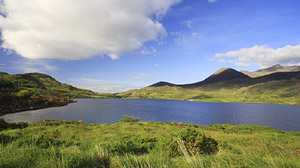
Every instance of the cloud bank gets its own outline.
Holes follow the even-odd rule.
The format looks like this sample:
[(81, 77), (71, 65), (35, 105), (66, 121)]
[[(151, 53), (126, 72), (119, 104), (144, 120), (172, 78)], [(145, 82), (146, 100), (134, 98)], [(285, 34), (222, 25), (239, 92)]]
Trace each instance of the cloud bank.
[(32, 59), (65, 59), (69, 60), (84, 59), (100, 55), (107, 55), (114, 59), (118, 58), (122, 53), (130, 52), (135, 50), (142, 46), (144, 42), (157, 39), (161, 36), (164, 36), (166, 32), (163, 26), (159, 21), (173, 5), (180, 2), (182, 0), (130, 0), (126, 1), (122, 0), (108, 0), (106, 1), (98, 0), (6, 0), (0, 0), (0, 27), (2, 34), (3, 48), (12, 50), (24, 57)]
[(254, 47), (250, 48), (243, 48), (239, 50), (235, 51), (230, 51), (226, 53), (219, 53), (215, 55), (215, 59), (216, 58), (223, 60), (223, 58), (228, 58), (229, 62), (233, 62), (238, 66), (251, 66), (252, 63), (256, 63), (262, 67), (268, 67), (276, 64), (291, 65), (299, 64), (300, 62), (300, 45), (294, 46), (288, 45), (284, 47), (276, 49), (268, 48), (265, 46), (259, 46), (255, 45)]

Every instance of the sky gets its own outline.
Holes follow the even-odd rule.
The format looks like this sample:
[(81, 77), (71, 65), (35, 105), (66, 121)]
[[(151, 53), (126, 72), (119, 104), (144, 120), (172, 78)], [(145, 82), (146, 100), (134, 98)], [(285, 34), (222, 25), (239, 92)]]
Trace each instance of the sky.
[(0, 0), (0, 71), (12, 74), (37, 72), (48, 74), (63, 83), (70, 84), (77, 87), (105, 93), (112, 93), (141, 88), (160, 81), (165, 81), (178, 84), (194, 83), (203, 80), (220, 68), (229, 67), (238, 70), (254, 71), (261, 68), (265, 68), (276, 64), (289, 65), (300, 65), (300, 0), (294, 0), (137, 0), (6, 0)]

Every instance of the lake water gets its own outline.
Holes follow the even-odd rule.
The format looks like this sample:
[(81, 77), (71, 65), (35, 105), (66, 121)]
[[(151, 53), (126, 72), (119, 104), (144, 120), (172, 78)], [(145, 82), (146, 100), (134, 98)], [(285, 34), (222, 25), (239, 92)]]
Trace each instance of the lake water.
[(300, 131), (300, 106), (296, 105), (282, 105), (260, 104), (226, 103), (214, 103), (190, 101), (166, 100), (124, 99), (76, 99), (77, 103), (73, 103), (66, 106), (43, 109), (23, 112), (5, 115), (4, 118), (14, 122), (23, 121), (32, 122), (45, 119), (74, 120), (82, 120), (88, 123), (116, 123), (121, 119), (123, 115), (128, 115), (138, 117), (143, 121), (178, 122), (191, 123), (202, 125), (225, 124), (227, 123), (235, 125), (247, 124), (252, 125), (263, 125), (287, 131)]

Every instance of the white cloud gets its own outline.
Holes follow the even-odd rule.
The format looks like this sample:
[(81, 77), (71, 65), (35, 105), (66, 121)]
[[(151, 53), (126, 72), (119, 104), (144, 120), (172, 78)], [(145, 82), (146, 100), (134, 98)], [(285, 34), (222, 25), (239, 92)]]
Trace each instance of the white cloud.
[(135, 50), (142, 46), (144, 42), (158, 39), (166, 34), (164, 27), (159, 21), (164, 16), (171, 6), (182, 0), (134, 0), (127, 1), (121, 0), (25, 0), (1, 0), (0, 11), (3, 15), (0, 15), (0, 27), (2, 32), (3, 48), (13, 50), (24, 57), (34, 59), (65, 59), (72, 60), (89, 58), (98, 55), (107, 55), (114, 59), (118, 58), (123, 53), (130, 52)]
[(209, 3), (213, 3), (217, 1), (218, 0), (208, 0)]
[(21, 61), (18, 61), (12, 62), (12, 68), (22, 72), (25, 73), (42, 72), (46, 73), (49, 72), (53, 72), (58, 69), (56, 66), (51, 65), (49, 61), (45, 60), (33, 60), (25, 59)]
[(135, 75), (130, 78), (138, 80), (144, 78), (152, 76), (149, 74), (137, 74), (139, 75)]
[(148, 47), (144, 47), (141, 51), (140, 53), (143, 55), (156, 55), (157, 50), (153, 47), (147, 48)]
[(154, 64), (154, 67), (158, 67), (160, 65), (158, 64)]
[(294, 46), (288, 45), (284, 47), (276, 49), (268, 48), (265, 46), (259, 46), (255, 45), (254, 47), (250, 48), (243, 48), (239, 50), (235, 51), (230, 51), (226, 53), (221, 53), (215, 54), (215, 58), (222, 58), (226, 57), (237, 65), (240, 66), (251, 66), (251, 63), (256, 63), (262, 67), (268, 67), (277, 64), (289, 65), (298, 64), (300, 63), (300, 45)]
[(192, 21), (191, 20), (187, 20), (186, 23), (187, 27), (191, 29), (193, 28), (192, 25)]

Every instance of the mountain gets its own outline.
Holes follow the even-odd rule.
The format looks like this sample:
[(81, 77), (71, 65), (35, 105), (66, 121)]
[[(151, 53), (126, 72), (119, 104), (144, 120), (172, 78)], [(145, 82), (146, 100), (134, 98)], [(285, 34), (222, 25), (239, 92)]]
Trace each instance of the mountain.
[(278, 64), (276, 65), (275, 65), (271, 67), (263, 69), (258, 70), (254, 72), (244, 71), (240, 71), (243, 73), (253, 78), (262, 76), (278, 72), (293, 72), (300, 71), (300, 66), (283, 66), (279, 64)]
[(242, 73), (230, 68), (224, 68), (220, 69), (210, 76), (204, 80), (196, 83), (190, 84), (180, 85), (178, 86), (185, 87), (199, 87), (203, 85), (215, 83), (231, 80), (242, 79), (250, 79), (250, 77)]
[[(300, 104), (300, 71), (294, 72), (280, 72), (270, 73), (267, 75), (252, 78), (242, 73), (230, 68), (224, 68), (219, 70), (204, 80), (202, 81), (190, 84), (178, 85), (166, 82), (160, 82), (138, 90), (130, 90), (126, 92), (120, 93), (117, 95), (123, 98), (152, 99), (165, 99), (188, 100), (215, 102), (232, 102), (255, 103), (289, 104)], [(278, 66), (274, 66), (269, 68), (258, 71), (261, 72), (267, 72), (265, 71), (273, 72), (276, 70), (283, 69)], [(289, 68), (284, 68), (291, 70), (290, 66)], [(296, 66), (292, 67), (296, 69)]]
[(191, 87), (197, 87), (208, 84), (214, 83), (231, 80), (240, 79), (250, 79), (250, 77), (242, 73), (230, 68), (223, 68), (221, 69), (220, 69), (213, 74), (207, 78), (205, 80), (190, 84), (184, 84), (180, 85), (162, 81), (151, 85), (148, 87), (154, 87), (169, 86), (173, 87), (174, 86), (182, 87), (186, 88)]
[(116, 98), (116, 95), (110, 94), (106, 94), (96, 93), (89, 90), (81, 89), (72, 86), (67, 84), (63, 84), (56, 80), (52, 77), (48, 75), (39, 73), (16, 74), (12, 75), (8, 74), (9, 73), (0, 72), (0, 115), (4, 115), (4, 114), (35, 109), (38, 109), (50, 107), (61, 106), (74, 102), (71, 98)]
[(40, 73), (13, 74), (11, 75), (7, 73), (3, 72), (0, 72), (0, 93), (6, 92), (15, 93), (19, 92), (23, 90), (27, 90), (29, 91), (34, 95), (51, 95), (69, 97), (73, 98), (94, 97), (113, 97), (112, 94), (101, 94), (93, 92), (89, 90), (84, 89), (80, 89), (70, 85), (61, 83), (52, 77), (48, 75)]
[(176, 86), (176, 84), (174, 84), (167, 82), (162, 81), (158, 82), (149, 86), (150, 87), (155, 87), (168, 86)]

